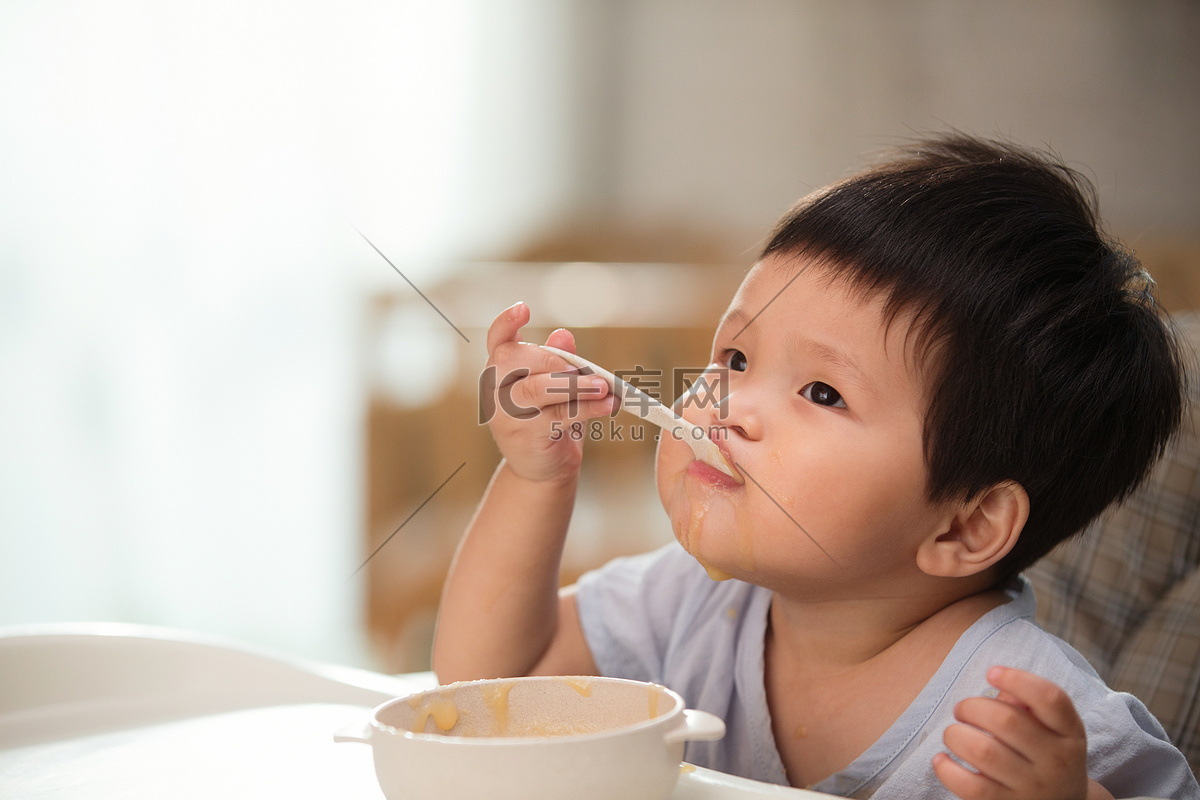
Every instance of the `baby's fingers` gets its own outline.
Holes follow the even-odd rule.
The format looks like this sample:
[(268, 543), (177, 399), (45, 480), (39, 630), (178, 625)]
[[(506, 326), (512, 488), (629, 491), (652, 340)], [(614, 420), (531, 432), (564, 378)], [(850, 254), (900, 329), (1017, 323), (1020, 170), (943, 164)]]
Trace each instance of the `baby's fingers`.
[(573, 334), (568, 330), (564, 328), (559, 328), (551, 332), (545, 344), (571, 353), (575, 353), (575, 342)]
[(501, 408), (510, 416), (519, 419), (528, 419), (545, 412), (558, 419), (598, 415), (585, 413), (590, 402), (604, 399), (609, 389), (606, 381), (598, 376), (581, 374), (576, 371), (550, 372), (530, 374), (525, 369), (507, 374), (498, 387)]
[(983, 775), (1001, 787), (1012, 788), (1016, 779), (1030, 769), (1031, 762), (1005, 743), (977, 728), (963, 724), (953, 724), (947, 727), (943, 735), (943, 741), (949, 751)]
[(950, 792), (963, 800), (997, 800), (1007, 794), (1007, 789), (986, 775), (974, 772), (960, 765), (945, 753), (937, 753), (931, 761), (936, 776)]
[[(960, 702), (955, 708), (955, 718), (1016, 753), (1030, 763), (1057, 743), (1061, 737), (1044, 726), (1027, 711), (1010, 703), (983, 697), (971, 697)], [(948, 734), (955, 725), (946, 729)]]
[(490, 354), (494, 353), (497, 347), (506, 342), (520, 342), (520, 328), (530, 320), (530, 308), (523, 302), (518, 302), (501, 312), (493, 321), (487, 332), (487, 352)]
[(1057, 685), (1041, 677), (1019, 669), (997, 666), (991, 668), (987, 673), (988, 682), (1001, 691), (1001, 698), (1010, 704), (1014, 701), (1024, 707), (1039, 723), (1060, 736), (1084, 739), (1086, 734), (1084, 726), (1069, 696)]

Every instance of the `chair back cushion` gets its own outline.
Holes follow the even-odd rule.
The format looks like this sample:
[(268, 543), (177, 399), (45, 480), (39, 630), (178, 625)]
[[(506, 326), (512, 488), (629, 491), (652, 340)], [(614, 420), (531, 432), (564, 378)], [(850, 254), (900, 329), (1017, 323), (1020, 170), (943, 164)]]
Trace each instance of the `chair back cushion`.
[(1183, 429), (1145, 483), (1125, 503), (1109, 509), (1081, 535), (1063, 544), (1026, 572), (1038, 596), (1038, 623), (1082, 652), (1112, 688), (1132, 693), (1144, 702), (1188, 758), (1194, 772), (1200, 773), (1200, 369), (1196, 368), (1196, 353), (1200, 351), (1200, 312), (1175, 317), (1188, 361), (1191, 403)]

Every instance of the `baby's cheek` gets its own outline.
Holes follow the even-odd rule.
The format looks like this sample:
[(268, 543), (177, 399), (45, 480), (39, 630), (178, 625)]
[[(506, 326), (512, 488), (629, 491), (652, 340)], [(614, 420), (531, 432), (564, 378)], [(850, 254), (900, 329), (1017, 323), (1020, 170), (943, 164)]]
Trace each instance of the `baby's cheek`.
[(692, 528), (693, 507), (683, 477), (682, 468), (676, 465), (670, 451), (674, 449), (668, 444), (665, 448), (660, 441), (656, 470), (657, 488), (662, 506), (666, 513), (676, 539), (689, 551)]
[(665, 509), (669, 512), (668, 491), (666, 475), (670, 471), (667, 464), (668, 456), (664, 451), (665, 443), (661, 435), (656, 447), (655, 464), (655, 477), (656, 485), (660, 500)]
[(656, 450), (655, 474), (656, 484), (661, 503), (670, 516), (672, 508), (680, 499), (685, 497), (682, 484), (684, 473), (690, 460), (690, 450), (683, 442), (673, 439), (668, 432), (660, 432)]

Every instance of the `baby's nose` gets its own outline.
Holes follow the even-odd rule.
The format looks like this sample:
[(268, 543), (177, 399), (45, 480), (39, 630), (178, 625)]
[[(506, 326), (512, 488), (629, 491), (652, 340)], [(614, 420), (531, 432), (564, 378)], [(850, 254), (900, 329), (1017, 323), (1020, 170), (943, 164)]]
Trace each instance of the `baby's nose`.
[(762, 437), (761, 419), (751, 394), (743, 391), (728, 393), (712, 404), (709, 410), (709, 428), (715, 431), (721, 431), (724, 436), (731, 438), (741, 438), (754, 441)]

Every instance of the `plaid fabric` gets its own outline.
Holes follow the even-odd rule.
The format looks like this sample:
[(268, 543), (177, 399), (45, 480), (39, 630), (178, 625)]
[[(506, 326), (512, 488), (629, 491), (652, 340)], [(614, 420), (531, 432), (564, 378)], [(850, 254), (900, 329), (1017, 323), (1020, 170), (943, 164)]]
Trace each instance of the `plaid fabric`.
[(1087, 658), (1111, 687), (1138, 696), (1161, 722), (1173, 741), (1187, 757), (1194, 772), (1200, 776), (1200, 434), (1200, 375), (1195, 354), (1200, 351), (1200, 312), (1176, 317), (1185, 347), (1189, 348), (1192, 407), (1180, 436), (1140, 489), (1122, 505), (1110, 509), (1084, 533), (1060, 546), (1027, 572), (1038, 597), (1038, 621), (1044, 628), (1070, 643)]

